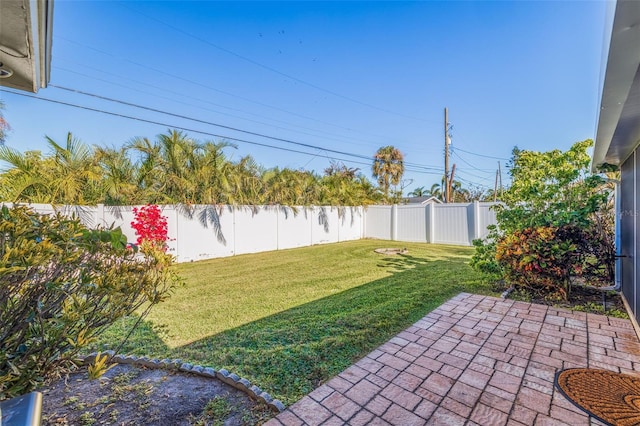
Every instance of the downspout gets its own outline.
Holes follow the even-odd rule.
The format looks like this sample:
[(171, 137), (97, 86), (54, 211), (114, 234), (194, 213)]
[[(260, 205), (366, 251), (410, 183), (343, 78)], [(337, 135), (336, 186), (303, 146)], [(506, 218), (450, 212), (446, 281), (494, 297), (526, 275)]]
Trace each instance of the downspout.
[(615, 255), (615, 274), (613, 290), (617, 291), (621, 291), (622, 282), (621, 275), (622, 265), (621, 242), (621, 231), (620, 227), (621, 211), (620, 181), (615, 179), (607, 179), (614, 184), (614, 211), (615, 215), (614, 224), (614, 233)]
[(621, 253), (620, 214), (621, 205), (620, 192), (620, 181), (616, 179), (605, 178), (606, 181), (614, 184), (614, 211), (615, 215), (614, 220), (614, 242), (615, 248), (614, 285), (612, 286), (600, 288), (605, 291), (612, 290), (619, 292), (621, 289), (621, 264), (623, 255)]

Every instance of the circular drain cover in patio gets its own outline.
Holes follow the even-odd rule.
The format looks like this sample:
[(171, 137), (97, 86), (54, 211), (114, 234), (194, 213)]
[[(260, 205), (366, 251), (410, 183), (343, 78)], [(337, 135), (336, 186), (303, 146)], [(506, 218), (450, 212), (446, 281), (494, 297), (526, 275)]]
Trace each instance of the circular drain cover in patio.
[(574, 368), (560, 371), (555, 375), (555, 385), (565, 397), (578, 407), (590, 415), (610, 425), (640, 425), (640, 377), (603, 370), (584, 368)]

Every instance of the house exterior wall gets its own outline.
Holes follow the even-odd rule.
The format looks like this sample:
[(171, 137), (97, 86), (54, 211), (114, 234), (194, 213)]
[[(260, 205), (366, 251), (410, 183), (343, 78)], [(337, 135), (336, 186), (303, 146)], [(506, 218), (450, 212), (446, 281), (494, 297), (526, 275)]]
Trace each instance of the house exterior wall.
[(637, 248), (640, 231), (638, 224), (640, 207), (640, 163), (639, 159), (640, 149), (636, 148), (630, 156), (621, 165), (620, 204), (620, 209), (617, 213), (620, 221), (620, 247), (619, 252), (622, 257), (621, 262), (622, 292), (635, 318), (640, 321), (640, 291), (639, 287), (640, 281), (640, 269), (637, 264)]

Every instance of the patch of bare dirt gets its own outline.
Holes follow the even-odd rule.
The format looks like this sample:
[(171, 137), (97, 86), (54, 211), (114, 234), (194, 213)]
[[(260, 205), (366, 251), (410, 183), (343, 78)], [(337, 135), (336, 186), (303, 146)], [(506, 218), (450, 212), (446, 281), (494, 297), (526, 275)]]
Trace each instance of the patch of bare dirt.
[(218, 380), (187, 373), (162, 369), (152, 369), (126, 364), (118, 364), (97, 380), (89, 380), (86, 368), (81, 368), (39, 390), (43, 393), (43, 425), (79, 425), (83, 426), (102, 425), (149, 425), (153, 426), (182, 425), (222, 425), (226, 426), (249, 425), (260, 425), (276, 415), (268, 406), (253, 400), (246, 394)]

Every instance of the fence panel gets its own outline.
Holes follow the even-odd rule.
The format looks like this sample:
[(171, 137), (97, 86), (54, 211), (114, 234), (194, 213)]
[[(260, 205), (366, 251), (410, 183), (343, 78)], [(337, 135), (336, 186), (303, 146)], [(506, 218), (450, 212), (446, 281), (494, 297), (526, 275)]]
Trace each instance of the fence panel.
[(479, 203), (480, 234), (476, 237), (482, 239), (486, 237), (488, 233), (487, 227), (490, 225), (497, 225), (496, 214), (492, 207), (494, 205), (499, 203)]
[[(228, 206), (221, 207), (200, 205), (194, 206), (190, 214), (176, 212), (175, 216), (168, 216), (170, 238), (174, 238), (177, 245), (176, 251), (172, 252), (176, 257), (177, 262), (183, 262), (230, 256), (234, 255), (235, 240), (234, 227), (234, 209)], [(172, 224), (175, 220), (175, 234), (171, 233)]]
[(415, 242), (428, 242), (428, 225), (427, 208), (423, 205), (403, 205), (397, 207), (397, 230), (396, 239), (400, 241)]
[(452, 203), (450, 204), (440, 204), (434, 205), (435, 222), (434, 239), (434, 243), (461, 245), (470, 245), (473, 237), (473, 203), (469, 204)]
[(392, 226), (391, 222), (392, 216), (391, 214), (392, 206), (368, 206), (365, 211), (365, 237), (378, 239), (391, 240), (392, 238), (392, 231), (391, 233)]
[(338, 241), (349, 241), (362, 239), (364, 234), (364, 211), (362, 207), (344, 207), (341, 213), (338, 229)]
[(313, 219), (311, 225), (312, 244), (322, 244), (336, 242), (339, 240), (339, 222), (338, 209), (333, 207), (322, 206), (313, 208)]
[(276, 250), (278, 249), (277, 236), (278, 216), (277, 207), (271, 206), (249, 207), (239, 207), (234, 208), (234, 223), (235, 245), (234, 254), (242, 254)]
[(305, 207), (301, 207), (297, 208), (297, 214), (292, 208), (286, 207), (280, 207), (278, 211), (278, 224), (277, 243), (278, 249), (284, 249), (308, 246), (312, 245), (312, 222), (314, 215), (313, 209)]

